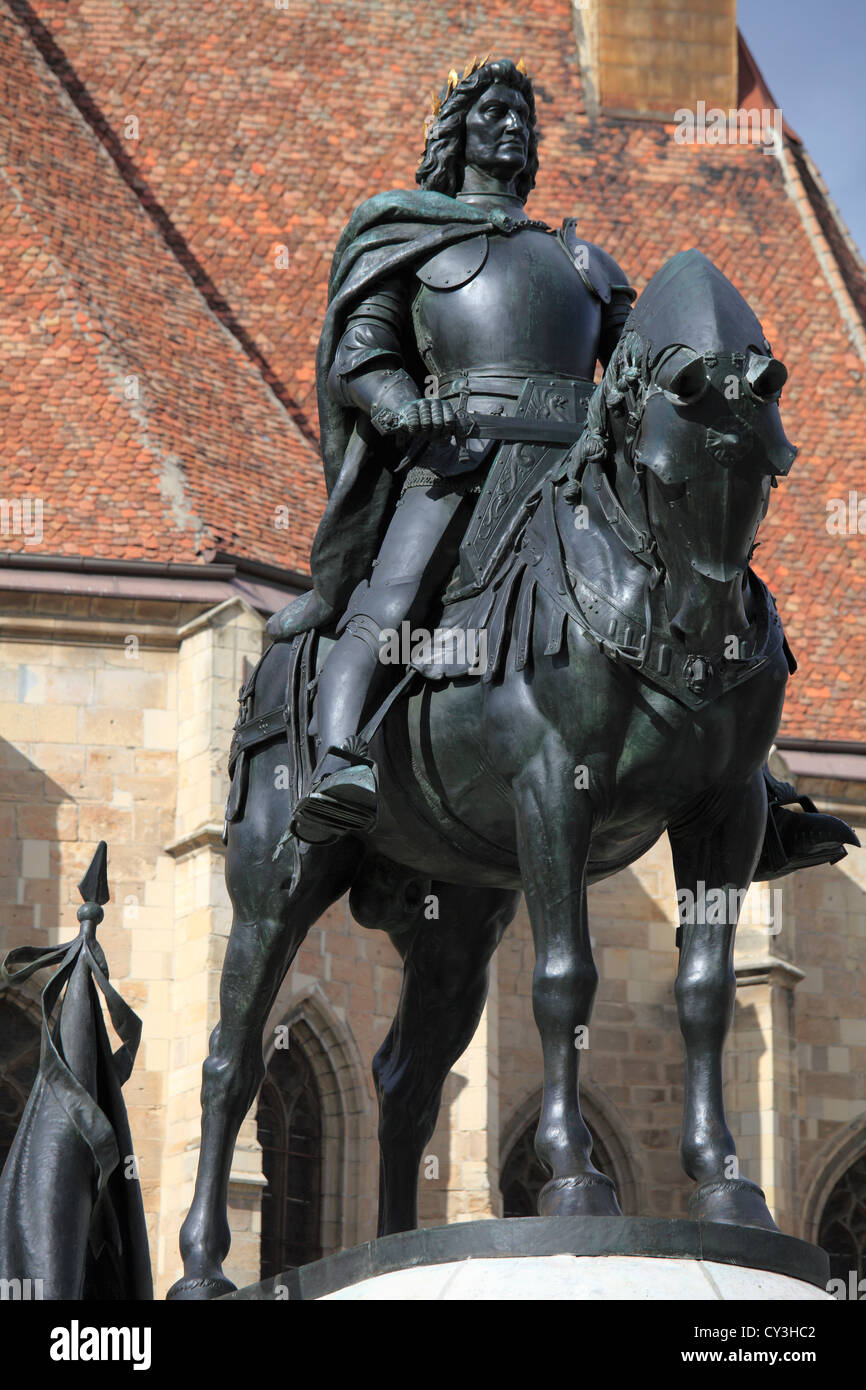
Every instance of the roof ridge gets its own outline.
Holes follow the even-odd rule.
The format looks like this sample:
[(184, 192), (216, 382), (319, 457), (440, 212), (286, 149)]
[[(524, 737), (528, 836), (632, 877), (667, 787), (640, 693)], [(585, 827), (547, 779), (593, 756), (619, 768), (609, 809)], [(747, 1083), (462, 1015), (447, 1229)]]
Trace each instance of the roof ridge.
[[(825, 242), (854, 303), (862, 325), (866, 330), (866, 262), (837, 205), (833, 199), (814, 160), (804, 145), (792, 152), (799, 176), (822, 232)], [(826, 217), (827, 225), (822, 221)]]
[[(782, 114), (782, 134), (789, 144), (795, 172), (814, 217), (824, 246), (836, 269), (860, 329), (866, 328), (866, 262), (803, 140), (788, 123)], [(738, 106), (749, 108), (759, 103), (770, 103), (777, 110), (776, 98), (771, 92), (761, 69), (742, 33), (738, 27)], [(857, 345), (862, 356), (866, 357), (862, 331)], [(814, 244), (814, 237), (807, 227), (807, 232)]]
[(289, 416), (301, 435), (318, 451), (320, 444), (319, 438), (306, 413), (293, 398), (252, 337), (240, 322), (226, 299), (222, 296), (171, 217), (140, 173), (116, 133), (56, 40), (26, 0), (6, 0), (13, 14), (23, 25), (45, 64), (60, 83), (81, 117), (102, 145), (120, 176), (156, 229), (164, 243), (211, 312), (236, 341), (247, 358), (257, 369), (266, 385)]
[[(738, 55), (738, 92), (737, 99), (738, 107), (749, 109), (754, 106), (756, 99), (760, 99), (762, 104), (770, 103), (773, 110), (780, 110), (775, 97), (771, 91), (761, 69), (742, 32), (738, 26), (737, 31)], [(782, 111), (782, 133), (799, 145), (803, 143), (801, 138), (788, 123)]]

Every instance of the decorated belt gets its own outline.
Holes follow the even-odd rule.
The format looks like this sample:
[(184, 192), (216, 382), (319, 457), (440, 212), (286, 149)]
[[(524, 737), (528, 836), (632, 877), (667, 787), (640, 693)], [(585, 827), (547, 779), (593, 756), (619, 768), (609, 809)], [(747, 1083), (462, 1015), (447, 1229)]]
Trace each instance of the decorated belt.
[[(594, 383), (586, 379), (558, 373), (528, 373), (509, 375), (492, 372), (474, 371), (439, 378), (439, 398), (459, 396), (461, 404), (457, 414), (457, 438), (569, 445), (575, 442), (583, 426), (586, 405), (595, 388)], [(509, 397), (514, 404), (508, 414), (471, 411), (467, 408), (468, 398), (476, 395)], [(519, 403), (537, 402), (559, 391), (563, 393), (559, 409), (538, 414), (530, 407), (521, 409)]]
[(591, 395), (596, 383), (588, 379), (563, 373), (551, 372), (542, 373), (526, 372), (512, 374), (494, 370), (474, 370), (442, 375), (437, 377), (438, 395), (444, 397), (479, 395), (500, 395), (518, 400), (524, 393), (528, 381), (540, 389), (577, 387), (584, 389), (587, 396)]

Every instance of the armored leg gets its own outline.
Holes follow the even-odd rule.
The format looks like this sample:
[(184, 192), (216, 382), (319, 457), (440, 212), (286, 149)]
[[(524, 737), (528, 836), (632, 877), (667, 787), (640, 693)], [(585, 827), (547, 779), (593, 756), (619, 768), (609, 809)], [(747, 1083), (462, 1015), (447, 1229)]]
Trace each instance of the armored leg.
[(371, 828), (376, 818), (376, 772), (357, 738), (363, 720), (385, 694), (402, 667), (393, 663), (386, 634), (391, 630), (399, 633), (402, 621), (423, 621), (452, 570), (474, 497), (446, 483), (407, 487), (397, 505), (369, 580), (356, 590), (343, 621), (345, 628), (327, 659), (320, 678), (317, 696), (317, 721), (321, 753), (309, 794), (296, 806), (291, 827), (300, 838), (314, 842), (353, 830), (360, 832)]

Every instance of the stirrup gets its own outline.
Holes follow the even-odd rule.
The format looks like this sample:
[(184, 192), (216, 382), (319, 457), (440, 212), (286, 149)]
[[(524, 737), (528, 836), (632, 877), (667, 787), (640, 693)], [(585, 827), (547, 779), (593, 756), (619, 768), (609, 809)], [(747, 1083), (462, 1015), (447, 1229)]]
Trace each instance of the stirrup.
[(802, 796), (803, 811), (791, 811), (777, 802), (770, 802), (764, 840), (759, 861), (755, 871), (755, 880), (771, 881), (796, 870), (824, 864), (835, 864), (846, 856), (845, 845), (859, 846), (858, 837), (849, 825), (839, 818), (818, 811), (809, 798)]
[(290, 829), (298, 838), (313, 843), (321, 843), (326, 836), (329, 841), (348, 833), (362, 834), (370, 831), (378, 820), (378, 782), (374, 760), (370, 758), (367, 746), (362, 740), (353, 737), (342, 747), (329, 747), (327, 752), (345, 759), (349, 766), (329, 774), (314, 783), (309, 793), (300, 800), (294, 811)]

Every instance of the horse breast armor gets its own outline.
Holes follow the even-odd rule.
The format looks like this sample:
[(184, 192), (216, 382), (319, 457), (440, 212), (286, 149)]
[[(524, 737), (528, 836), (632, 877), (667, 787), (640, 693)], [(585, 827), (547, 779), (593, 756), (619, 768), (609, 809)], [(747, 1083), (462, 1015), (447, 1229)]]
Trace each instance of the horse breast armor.
[(483, 234), (442, 250), (415, 271), (421, 285), (414, 299), (412, 313), (418, 347), (429, 371), (443, 379), (470, 370), (499, 371), (506, 375), (552, 372), (592, 380), (597, 355), (602, 314), (600, 296), (580, 273), (580, 267), (560, 236), (530, 226), (507, 235)]

